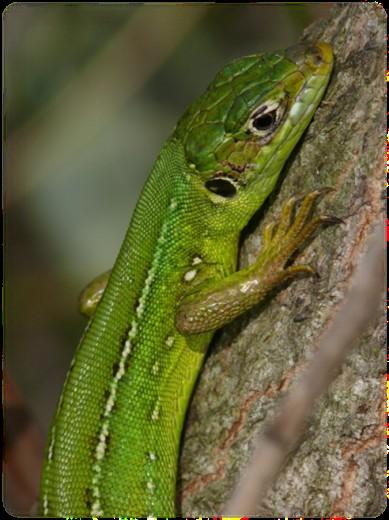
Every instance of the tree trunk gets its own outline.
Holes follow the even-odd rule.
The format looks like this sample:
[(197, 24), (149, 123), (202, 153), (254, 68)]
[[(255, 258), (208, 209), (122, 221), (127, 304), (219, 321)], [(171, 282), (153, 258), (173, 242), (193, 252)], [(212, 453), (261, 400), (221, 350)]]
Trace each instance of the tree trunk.
[[(277, 216), (284, 201), (293, 194), (300, 196), (319, 187), (332, 186), (337, 191), (325, 197), (317, 211), (342, 217), (344, 224), (322, 230), (300, 256), (299, 260), (314, 265), (322, 277), (295, 281), (266, 304), (246, 314), (219, 333), (209, 353), (192, 401), (185, 429), (180, 467), (180, 509), (183, 516), (220, 514), (242, 469), (250, 458), (254, 439), (277, 409), (280, 400), (313, 355), (320, 337), (332, 321), (350, 285), (351, 280), (374, 224), (384, 219), (383, 182), (385, 158), (386, 89), (384, 81), (386, 68), (386, 16), (382, 6), (376, 3), (350, 3), (337, 5), (327, 19), (314, 24), (306, 30), (302, 40), (324, 40), (334, 46), (335, 66), (326, 95), (300, 145), (288, 162), (278, 191), (250, 225), (242, 242), (241, 267), (253, 262), (259, 248), (262, 227)], [(375, 517), (386, 508), (385, 413), (385, 329), (383, 312), (359, 340), (328, 393), (319, 400), (302, 442), (289, 460), (257, 516), (303, 516), (328, 517), (332, 516)]]

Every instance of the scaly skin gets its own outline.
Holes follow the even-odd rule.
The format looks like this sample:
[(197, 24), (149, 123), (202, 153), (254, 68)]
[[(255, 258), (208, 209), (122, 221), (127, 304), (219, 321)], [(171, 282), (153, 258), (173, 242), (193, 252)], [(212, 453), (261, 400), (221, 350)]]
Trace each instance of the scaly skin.
[(189, 399), (214, 330), (258, 302), (276, 285), (302, 271), (310, 271), (307, 266), (283, 267), (291, 254), (318, 225), (331, 219), (322, 216), (310, 221), (307, 214), (319, 192), (306, 196), (292, 224), (293, 199), (285, 207), (278, 226), (265, 232), (264, 246), (255, 264), (248, 269), (236, 272), (239, 233), (273, 189), (284, 163), (310, 121), (324, 92), (333, 65), (330, 45), (320, 43), (313, 47), (296, 47), (282, 52), (249, 56), (232, 62), (219, 73), (206, 91), (188, 109), (163, 147), (143, 190), (115, 264), (103, 294), (100, 278), (96, 285), (98, 294), (87, 313), (93, 314), (81, 340), (70, 368), (49, 437), (43, 474), (40, 507), (44, 516), (174, 516), (177, 461), (182, 427)]

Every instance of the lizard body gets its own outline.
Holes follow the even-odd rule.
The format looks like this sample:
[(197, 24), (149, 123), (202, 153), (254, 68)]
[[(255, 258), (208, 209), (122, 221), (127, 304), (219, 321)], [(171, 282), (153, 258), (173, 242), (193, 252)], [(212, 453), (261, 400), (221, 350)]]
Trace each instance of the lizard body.
[(93, 303), (84, 307), (90, 319), (73, 359), (49, 436), (42, 479), (40, 508), (43, 516), (175, 516), (175, 493), (177, 464), (182, 426), (190, 396), (214, 331), (257, 303), (282, 281), (310, 268), (303, 266), (284, 267), (287, 261), (300, 244), (318, 225), (331, 219), (327, 217), (308, 218), (308, 214), (319, 192), (314, 192), (304, 199), (295, 219), (291, 218), (295, 200), (291, 199), (284, 209), (278, 226), (265, 232), (263, 247), (254, 265), (237, 272), (238, 239), (241, 231), (274, 188), (283, 165), (309, 123), (324, 93), (332, 68), (332, 53), (329, 44), (318, 43), (311, 46), (297, 46), (281, 52), (255, 55), (236, 60), (222, 70), (204, 93), (187, 110), (162, 148), (140, 197), (125, 238), (112, 271), (103, 277), (103, 289), (91, 290)]

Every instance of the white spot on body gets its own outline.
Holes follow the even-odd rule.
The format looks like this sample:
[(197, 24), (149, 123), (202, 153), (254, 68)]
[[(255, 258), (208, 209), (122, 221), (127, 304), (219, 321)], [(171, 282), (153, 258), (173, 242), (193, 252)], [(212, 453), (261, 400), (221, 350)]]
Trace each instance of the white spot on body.
[(256, 280), (249, 280), (251, 281), (244, 282), (240, 287), (240, 292), (244, 294), (258, 286), (258, 281)]
[(151, 418), (152, 421), (156, 421), (159, 419), (160, 409), (160, 404), (158, 399), (152, 413)]
[(174, 338), (173, 336), (169, 336), (169, 338), (168, 336), (165, 342), (165, 343), (170, 349), (173, 345), (174, 343)]
[(160, 362), (156, 361), (153, 366), (152, 369), (152, 371), (153, 375), (157, 375), (159, 371), (159, 363)]
[(197, 273), (197, 270), (195, 269), (188, 271), (184, 274), (184, 280), (187, 282), (192, 281), (195, 277)]
[(150, 452), (149, 451), (148, 456), (151, 461), (156, 461), (157, 459), (157, 457), (155, 453), (154, 452)]
[(202, 263), (202, 258), (198, 256), (195, 256), (192, 261), (192, 265), (194, 266), (199, 264)]
[(177, 208), (177, 203), (175, 199), (172, 199), (172, 200), (170, 204), (169, 208), (173, 210)]
[(48, 503), (47, 494), (45, 494), (43, 498), (43, 507), (44, 515), (47, 516), (48, 516)]
[(147, 483), (147, 487), (152, 493), (155, 489), (155, 485), (153, 481), (151, 480), (150, 479)]
[(92, 510), (91, 513), (94, 517), (98, 517), (103, 516), (103, 512), (101, 508), (99, 506), (99, 502), (96, 501), (92, 506)]
[(48, 451), (48, 455), (47, 457), (49, 462), (51, 461), (53, 457), (53, 453), (55, 441), (55, 426), (53, 426), (51, 436), (51, 440), (50, 445)]

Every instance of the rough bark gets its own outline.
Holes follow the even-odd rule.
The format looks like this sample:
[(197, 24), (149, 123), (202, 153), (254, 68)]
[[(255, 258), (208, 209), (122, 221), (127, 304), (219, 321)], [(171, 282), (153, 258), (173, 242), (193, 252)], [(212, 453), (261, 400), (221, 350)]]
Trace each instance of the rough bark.
[[(332, 186), (336, 191), (320, 202), (320, 212), (333, 214), (344, 219), (344, 224), (323, 230), (300, 256), (299, 260), (315, 265), (322, 278), (295, 281), (266, 304), (237, 320), (218, 335), (209, 353), (192, 401), (185, 429), (180, 466), (180, 511), (187, 516), (220, 514), (242, 469), (248, 461), (255, 436), (274, 413), (280, 400), (314, 353), (318, 340), (332, 321), (350, 285), (351, 279), (375, 223), (384, 218), (383, 183), (385, 154), (386, 90), (384, 80), (386, 68), (386, 15), (381, 5), (370, 3), (349, 3), (336, 5), (328, 19), (319, 21), (306, 30), (302, 39), (329, 41), (334, 47), (335, 67), (327, 93), (298, 149), (288, 163), (280, 187), (246, 232), (241, 257), (242, 267), (252, 262), (260, 245), (261, 229), (278, 214), (283, 202), (292, 194), (301, 195), (319, 187)], [(306, 430), (304, 440), (294, 452), (257, 516), (304, 516), (327, 517), (331, 516), (376, 517), (386, 507), (385, 458), (385, 324), (383, 311), (360, 339), (327, 394), (321, 398)]]

